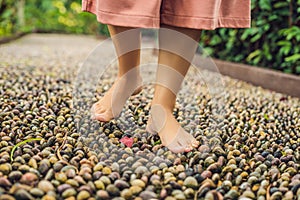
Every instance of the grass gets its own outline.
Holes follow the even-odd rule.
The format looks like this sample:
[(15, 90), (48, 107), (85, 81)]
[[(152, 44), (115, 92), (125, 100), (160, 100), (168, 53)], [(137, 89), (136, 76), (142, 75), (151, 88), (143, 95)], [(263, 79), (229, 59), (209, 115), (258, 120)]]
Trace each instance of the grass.
[(39, 141), (43, 139), (41, 138), (29, 138), (31, 139), (27, 139), (18, 143), (12, 148), (10, 156), (11, 162), (13, 161), (13, 155), (16, 149), (17, 148), (22, 145), (26, 144), (26, 143), (34, 141)]

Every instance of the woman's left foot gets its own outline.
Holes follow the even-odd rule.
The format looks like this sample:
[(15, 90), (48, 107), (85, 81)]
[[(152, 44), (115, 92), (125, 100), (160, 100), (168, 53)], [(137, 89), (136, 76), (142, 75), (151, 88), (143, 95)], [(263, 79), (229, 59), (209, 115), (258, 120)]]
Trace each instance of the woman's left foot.
[(197, 148), (199, 146), (199, 142), (190, 134), (185, 131), (180, 125), (173, 115), (172, 111), (165, 110), (160, 104), (152, 105), (150, 112), (149, 120), (147, 124), (147, 131), (153, 134), (158, 133), (161, 139), (162, 145), (166, 146), (169, 150), (175, 153), (190, 152), (193, 148)]

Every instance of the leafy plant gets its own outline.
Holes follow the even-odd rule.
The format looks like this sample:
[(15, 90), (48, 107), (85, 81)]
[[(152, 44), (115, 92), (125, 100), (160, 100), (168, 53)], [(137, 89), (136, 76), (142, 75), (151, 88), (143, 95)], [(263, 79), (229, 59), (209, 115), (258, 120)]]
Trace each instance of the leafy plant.
[(204, 31), (203, 36), (200, 43), (207, 51), (212, 57), (235, 62), (240, 62), (252, 65), (256, 65), (283, 71), (287, 73), (300, 74), (300, 11), (300, 0), (251, 0), (252, 12), (252, 23), (251, 28), (245, 29), (219, 29), (212, 31)]
[(53, 32), (76, 33), (97, 33), (97, 31), (99, 24), (96, 19), (95, 16), (81, 11), (81, 0), (42, 0), (44, 1), (36, 0), (26, 0), (24, 7), (24, 18), (25, 24), (21, 26), (17, 22), (20, 21), (18, 14), (18, 2), (21, 0), (16, 1), (10, 0), (0, 0), (0, 36), (4, 36), (12, 34), (19, 32), (29, 32), (35, 30), (46, 32)]

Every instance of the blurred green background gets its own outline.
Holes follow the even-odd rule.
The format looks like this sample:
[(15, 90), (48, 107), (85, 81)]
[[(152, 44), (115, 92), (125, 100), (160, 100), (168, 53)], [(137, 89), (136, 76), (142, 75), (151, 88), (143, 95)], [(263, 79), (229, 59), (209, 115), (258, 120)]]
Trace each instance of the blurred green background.
[[(300, 75), (300, 0), (251, 0), (252, 6), (252, 28), (246, 29), (219, 29), (212, 31), (204, 31), (200, 43), (204, 48), (212, 57), (224, 60), (249, 64), (273, 69), (295, 74)], [(81, 0), (0, 0), (0, 38), (26, 32), (53, 32), (79, 34), (99, 34), (108, 35), (107, 27), (97, 22), (95, 16), (89, 13), (81, 12)]]

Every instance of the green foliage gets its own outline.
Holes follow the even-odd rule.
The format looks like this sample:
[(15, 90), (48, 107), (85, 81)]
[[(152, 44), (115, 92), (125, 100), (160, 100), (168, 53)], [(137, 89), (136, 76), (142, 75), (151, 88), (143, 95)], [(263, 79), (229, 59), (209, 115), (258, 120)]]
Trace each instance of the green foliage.
[[(223, 28), (212, 31), (204, 31), (200, 43), (209, 55), (216, 58), (236, 62), (240, 62), (252, 65), (256, 65), (283, 71), (287, 73), (300, 74), (300, 0), (251, 0), (252, 12), (252, 21), (251, 28), (245, 29), (231, 29)], [(14, 33), (21, 32), (25, 32), (34, 30), (63, 32), (68, 33), (99, 33), (105, 35), (109, 35), (106, 25), (98, 23), (95, 16), (81, 11), (81, 0), (25, 0), (24, 15), (25, 25), (20, 26), (17, 5), (22, 0), (0, 0), (0, 37)]]
[(27, 25), (31, 28), (40, 29), (48, 31), (61, 31), (69, 33), (88, 33), (93, 32), (97, 29), (97, 25), (95, 17), (87, 13), (83, 13), (81, 10), (81, 1), (59, 0), (42, 0), (44, 1), (36, 0), (27, 0), (27, 6), (25, 11), (26, 15), (26, 19)]
[(203, 31), (203, 36), (200, 43), (211, 56), (219, 59), (261, 66), (283, 71), (287, 73), (300, 74), (300, 0), (252, 0), (252, 21), (251, 28), (245, 29), (219, 29), (212, 31)]
[(99, 23), (99, 30), (98, 28), (99, 33), (105, 36), (110, 36), (110, 35), (107, 25)]
[(15, 1), (13, 0), (0, 0), (0, 36), (3, 35), (8, 35), (13, 32), (15, 32), (14, 24), (16, 24), (16, 9), (14, 5)]
[(12, 34), (18, 32), (25, 32), (29, 31), (36, 30), (47, 32), (52, 32), (79, 33), (96, 33), (99, 25), (96, 20), (95, 16), (81, 11), (81, 0), (26, 0), (24, 8), (24, 17), (25, 25), (21, 27), (18, 26), (17, 3), (19, 1), (7, 0), (0, 0), (0, 36)]

